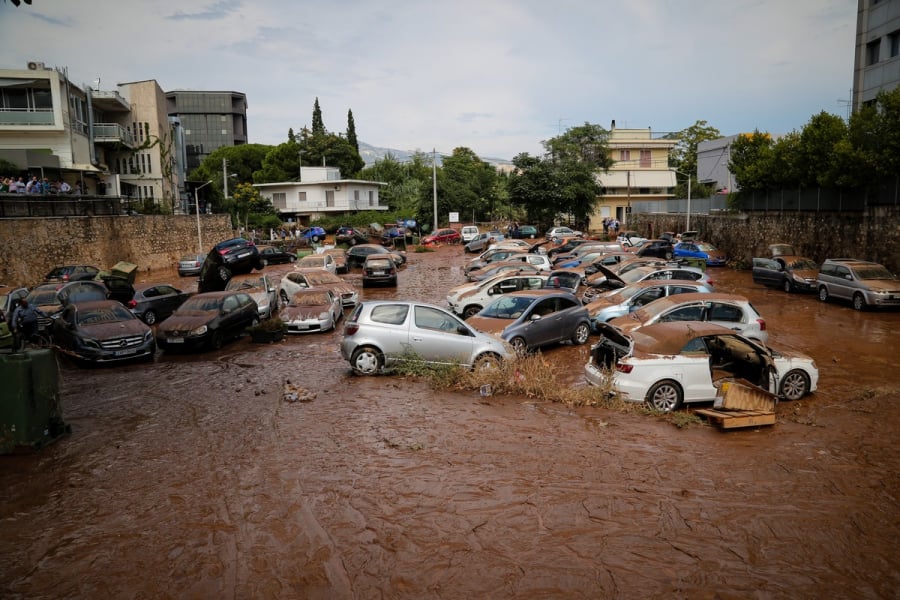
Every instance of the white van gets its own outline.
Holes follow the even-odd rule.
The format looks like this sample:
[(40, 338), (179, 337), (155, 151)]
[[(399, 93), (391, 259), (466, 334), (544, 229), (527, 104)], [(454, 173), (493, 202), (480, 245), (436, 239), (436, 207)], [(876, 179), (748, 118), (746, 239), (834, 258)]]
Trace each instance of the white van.
[(477, 237), (480, 232), (477, 226), (471, 225), (473, 226), (465, 226), (461, 228), (462, 243), (467, 243)]

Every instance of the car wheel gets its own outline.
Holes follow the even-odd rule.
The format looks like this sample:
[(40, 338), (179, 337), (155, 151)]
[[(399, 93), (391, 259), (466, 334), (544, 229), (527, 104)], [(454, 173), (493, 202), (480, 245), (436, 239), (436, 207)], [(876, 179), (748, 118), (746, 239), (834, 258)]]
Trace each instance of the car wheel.
[(217, 350), (221, 348), (224, 341), (224, 337), (221, 330), (216, 330), (211, 334), (210, 341), (210, 346), (213, 350)]
[(864, 298), (862, 294), (856, 293), (853, 297), (852, 302), (853, 308), (858, 311), (863, 311), (866, 307), (866, 303)]
[(463, 319), (467, 319), (472, 316), (473, 316), (482, 310), (482, 307), (478, 305), (468, 305), (464, 310), (462, 314)]
[(295, 255), (291, 255), (288, 260), (289, 263), (294, 263), (297, 259)]
[(673, 256), (672, 252), (666, 252), (664, 258), (667, 260), (672, 260)]
[(224, 266), (219, 266), (217, 269), (217, 273), (220, 279), (226, 282), (231, 279), (232, 273), (230, 269)]
[(514, 337), (510, 342), (510, 344), (518, 356), (525, 355), (527, 352), (527, 344), (524, 338), (520, 337)]
[(351, 238), (348, 243), (349, 243), (350, 246), (352, 246), (356, 245), (357, 241), (355, 238)]
[(806, 373), (798, 369), (790, 370), (783, 378), (780, 387), (780, 394), (787, 400), (798, 400), (808, 393), (810, 385), (809, 379)]
[(157, 322), (157, 317), (156, 313), (152, 310), (148, 310), (144, 313), (143, 318), (144, 322), (148, 325), (152, 325)]
[(355, 350), (352, 355), (350, 361), (354, 372), (361, 375), (372, 375), (381, 371), (384, 364), (384, 359), (382, 353), (375, 348), (370, 346), (363, 346)]
[(790, 280), (786, 278), (785, 277), (783, 284), (783, 288), (786, 293), (791, 293), (793, 290), (793, 286)]
[(314, 235), (310, 238), (313, 243), (317, 243), (320, 241), (320, 237), (318, 235)]
[(573, 335), (571, 339), (573, 344), (580, 345), (584, 344), (588, 341), (590, 333), (590, 327), (588, 323), (583, 322), (578, 324)]
[(656, 410), (663, 412), (670, 412), (677, 409), (681, 406), (683, 399), (683, 393), (679, 385), (675, 382), (671, 380), (663, 380), (653, 385), (648, 392), (645, 399), (646, 403)]
[(266, 259), (262, 259), (259, 261), (260, 269), (267, 267), (265, 266), (268, 266), (268, 260)]
[(279, 294), (281, 299), (281, 303), (284, 305), (288, 304), (289, 300), (287, 293), (283, 290), (281, 290)]
[(818, 295), (819, 299), (821, 302), (825, 302), (828, 300), (829, 296), (828, 292), (825, 286), (820, 286), (818, 291)]
[(473, 363), (472, 370), (475, 371), (492, 371), (498, 369), (502, 360), (496, 353), (486, 353), (477, 357)]
[(260, 319), (255, 317), (256, 318), (253, 318), (249, 326), (247, 326), (251, 328), (256, 327), (260, 324)]

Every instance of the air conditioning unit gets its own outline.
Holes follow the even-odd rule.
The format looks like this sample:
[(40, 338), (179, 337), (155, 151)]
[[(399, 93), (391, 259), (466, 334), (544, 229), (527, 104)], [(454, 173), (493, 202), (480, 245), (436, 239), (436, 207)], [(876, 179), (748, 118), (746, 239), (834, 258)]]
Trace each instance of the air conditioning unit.
[(29, 70), (44, 70), (46, 65), (42, 62), (40, 62), (32, 61), (27, 63), (27, 66)]

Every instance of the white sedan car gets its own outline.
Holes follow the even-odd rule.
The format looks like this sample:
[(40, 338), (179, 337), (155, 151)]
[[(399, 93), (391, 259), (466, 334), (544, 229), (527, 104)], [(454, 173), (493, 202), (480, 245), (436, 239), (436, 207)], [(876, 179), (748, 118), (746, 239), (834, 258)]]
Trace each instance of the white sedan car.
[(548, 278), (546, 274), (512, 272), (514, 273), (502, 273), (494, 277), (481, 281), (465, 284), (452, 288), (446, 297), (452, 312), (466, 319), (480, 311), (483, 307), (488, 305), (499, 295), (515, 291), (539, 289), (545, 287)]
[(287, 333), (299, 333), (322, 332), (334, 329), (338, 321), (343, 316), (343, 308), (341, 300), (332, 290), (321, 288), (305, 288), (295, 292), (288, 303), (283, 307), (279, 315), (287, 327)]
[(585, 377), (590, 384), (601, 386), (611, 382), (614, 390), (626, 401), (643, 402), (658, 410), (666, 412), (678, 409), (683, 403), (714, 402), (719, 394), (721, 384), (730, 379), (743, 379), (786, 400), (798, 399), (817, 390), (818, 370), (813, 359), (800, 353), (777, 351), (718, 325), (700, 322), (669, 322), (649, 325), (626, 334), (607, 323), (599, 324), (601, 340), (591, 348), (590, 358), (585, 366)]
[(337, 265), (334, 256), (330, 254), (320, 253), (305, 256), (296, 263), (296, 267), (299, 269), (304, 268), (316, 268), (323, 269), (333, 274), (337, 272)]

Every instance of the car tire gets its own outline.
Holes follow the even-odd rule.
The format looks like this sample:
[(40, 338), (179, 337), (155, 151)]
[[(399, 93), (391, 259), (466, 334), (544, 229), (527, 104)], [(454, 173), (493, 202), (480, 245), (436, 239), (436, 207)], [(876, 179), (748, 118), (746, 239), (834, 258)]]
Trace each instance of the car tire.
[(809, 393), (810, 383), (809, 378), (805, 372), (799, 369), (795, 369), (788, 372), (782, 379), (779, 388), (779, 392), (782, 397), (787, 400), (797, 400)]
[(157, 320), (157, 316), (154, 310), (147, 310), (143, 315), (143, 321), (149, 326), (153, 325)]
[(790, 280), (790, 279), (785, 278), (783, 282), (783, 290), (787, 293), (792, 293), (793, 289), (793, 286)]
[(829, 297), (829, 295), (826, 287), (824, 286), (820, 286), (818, 292), (818, 297), (821, 302), (827, 302)]
[(258, 263), (261, 265), (260, 270), (265, 267), (268, 266), (268, 261), (267, 259), (263, 259)]
[(526, 354), (528, 349), (527, 344), (524, 338), (520, 337), (516, 337), (510, 340), (510, 344), (514, 350), (517, 355), (522, 356)]
[(583, 345), (588, 341), (590, 334), (591, 329), (589, 323), (583, 322), (578, 324), (573, 335), (571, 339), (572, 343), (576, 345)]
[(371, 346), (363, 346), (356, 349), (352, 354), (350, 361), (354, 373), (361, 375), (373, 375), (378, 373), (384, 368), (384, 358), (382, 352)]
[(666, 252), (664, 258), (666, 259), (664, 260), (669, 260), (669, 261), (673, 259), (673, 255), (672, 252)]
[(219, 266), (216, 271), (218, 276), (222, 281), (226, 282), (230, 280), (232, 276), (232, 273), (230, 269), (224, 266)]
[(862, 294), (858, 293), (854, 293), (852, 300), (852, 305), (854, 309), (858, 311), (862, 311), (866, 309), (866, 304), (865, 299)]
[(469, 317), (473, 316), (482, 310), (482, 307), (478, 305), (470, 305), (466, 306), (462, 313), (463, 320), (470, 318)]
[(289, 299), (286, 292), (282, 289), (279, 293), (279, 295), (281, 299), (282, 304), (285, 305), (289, 303)]
[(295, 255), (291, 255), (288, 260), (289, 263), (294, 263), (297, 259)]
[(221, 349), (224, 342), (224, 337), (221, 330), (216, 330), (211, 333), (209, 345), (211, 349), (216, 350)]
[(313, 235), (312, 237), (311, 235), (311, 240), (313, 243), (317, 243), (320, 241), (320, 237), (317, 235)]
[(355, 238), (351, 238), (348, 243), (351, 247), (352, 246), (356, 245), (357, 241)]
[(490, 352), (478, 356), (473, 362), (472, 371), (492, 371), (498, 369), (502, 361), (500, 356), (494, 353)]
[(645, 398), (645, 402), (652, 408), (661, 412), (669, 412), (679, 409), (683, 401), (683, 392), (680, 386), (674, 380), (663, 380), (653, 385), (648, 392)]

